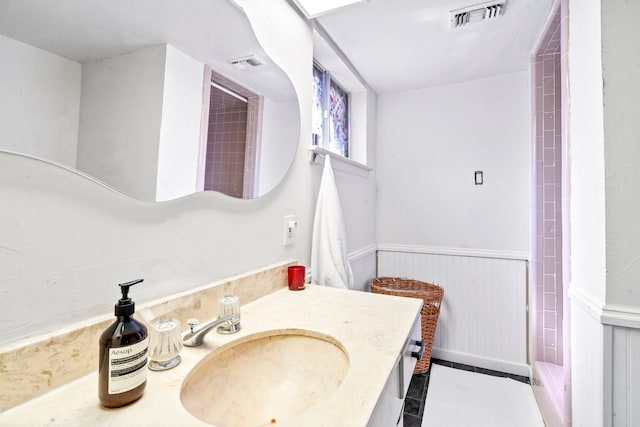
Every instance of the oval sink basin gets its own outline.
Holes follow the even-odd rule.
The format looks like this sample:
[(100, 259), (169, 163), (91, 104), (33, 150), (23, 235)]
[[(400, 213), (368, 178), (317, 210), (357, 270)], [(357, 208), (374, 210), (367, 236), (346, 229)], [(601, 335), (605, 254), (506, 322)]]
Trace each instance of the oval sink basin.
[(190, 413), (203, 422), (220, 427), (247, 427), (276, 425), (307, 410), (330, 396), (340, 385), (348, 370), (349, 358), (339, 343), (331, 338), (311, 331), (286, 330), (246, 337), (214, 351), (195, 366), (185, 379), (181, 391), (181, 403)]

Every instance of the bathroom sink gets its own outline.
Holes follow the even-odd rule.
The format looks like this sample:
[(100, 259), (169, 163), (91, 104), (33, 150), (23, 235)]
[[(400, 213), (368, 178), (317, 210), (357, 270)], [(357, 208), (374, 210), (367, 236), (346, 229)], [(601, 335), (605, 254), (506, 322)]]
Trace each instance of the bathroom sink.
[(239, 339), (212, 352), (192, 369), (183, 383), (181, 391), (181, 403), (193, 416), (206, 423), (220, 427), (251, 427), (276, 425), (304, 412), (324, 400), (337, 390), (347, 373), (349, 366), (349, 358), (340, 343), (330, 337), (310, 331), (293, 329), (259, 334)]

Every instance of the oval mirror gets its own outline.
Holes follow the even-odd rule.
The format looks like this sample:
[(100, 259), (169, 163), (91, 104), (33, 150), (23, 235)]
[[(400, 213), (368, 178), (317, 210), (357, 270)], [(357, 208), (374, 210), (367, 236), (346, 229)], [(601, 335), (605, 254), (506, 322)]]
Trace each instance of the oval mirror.
[(299, 141), (299, 105), (292, 83), (260, 46), (244, 13), (232, 0), (0, 0), (0, 83), (3, 95), (0, 99), (0, 149), (29, 155), (77, 169), (133, 197), (148, 201), (170, 200), (198, 191), (211, 190), (242, 198), (256, 198), (272, 190), (285, 176), (292, 162)]

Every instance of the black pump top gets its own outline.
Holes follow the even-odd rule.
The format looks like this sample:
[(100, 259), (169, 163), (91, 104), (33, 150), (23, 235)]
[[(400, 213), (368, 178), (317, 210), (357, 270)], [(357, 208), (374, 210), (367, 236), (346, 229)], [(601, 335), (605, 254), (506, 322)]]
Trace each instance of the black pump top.
[(122, 293), (122, 297), (115, 306), (115, 316), (128, 316), (132, 315), (135, 311), (135, 303), (128, 296), (129, 291), (129, 287), (139, 283), (143, 282), (143, 279), (138, 279), (133, 281), (119, 284)]

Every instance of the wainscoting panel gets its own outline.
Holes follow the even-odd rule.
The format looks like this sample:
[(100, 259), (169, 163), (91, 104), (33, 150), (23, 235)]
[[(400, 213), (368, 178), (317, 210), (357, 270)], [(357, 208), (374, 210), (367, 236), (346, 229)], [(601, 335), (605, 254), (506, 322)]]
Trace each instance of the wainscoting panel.
[(613, 408), (612, 415), (612, 427), (627, 427), (640, 425), (640, 329), (612, 326), (612, 348), (613, 360), (612, 367), (613, 371), (612, 404)]
[(604, 329), (592, 304), (586, 304), (570, 287), (571, 337), (572, 423), (575, 427), (611, 427), (611, 423), (605, 423), (605, 414), (610, 413), (610, 408), (605, 409), (603, 391), (610, 386), (605, 387), (605, 381), (610, 383), (611, 377), (610, 373), (605, 374), (603, 367), (605, 362)]
[(365, 291), (370, 291), (370, 281), (375, 277), (376, 265), (376, 245), (370, 245), (358, 251), (348, 254), (348, 261), (351, 266), (354, 278), (354, 290)]
[(448, 249), (443, 255), (431, 250), (414, 251), (378, 249), (378, 276), (404, 277), (439, 284), (444, 287), (445, 293), (435, 339), (433, 357), (528, 376), (529, 370), (527, 363), (527, 260), (520, 258), (502, 258), (493, 252), (484, 257), (480, 252), (470, 255), (463, 252), (459, 255)]

